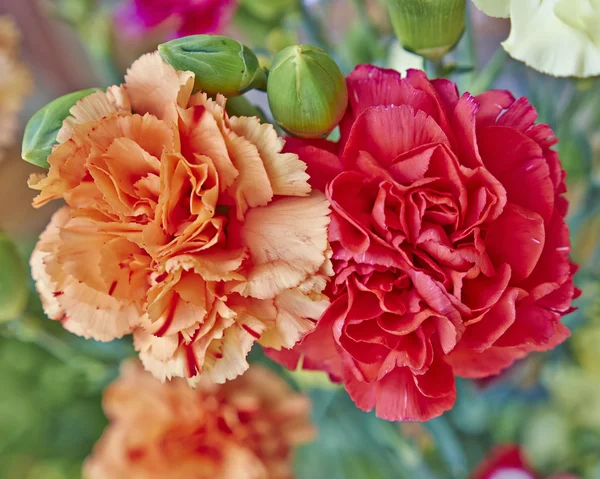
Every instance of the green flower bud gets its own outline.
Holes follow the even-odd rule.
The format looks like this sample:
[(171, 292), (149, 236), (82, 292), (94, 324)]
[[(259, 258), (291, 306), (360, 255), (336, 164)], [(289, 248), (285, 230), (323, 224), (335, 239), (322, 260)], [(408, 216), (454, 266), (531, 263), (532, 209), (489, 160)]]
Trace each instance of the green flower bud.
[(347, 107), (348, 94), (344, 76), (335, 62), (326, 52), (317, 47), (309, 45), (289, 46), (277, 54), (273, 61), (267, 87), (269, 104), (274, 118), (279, 126), (291, 135), (303, 138), (324, 138), (338, 125)]
[(26, 264), (16, 248), (13, 242), (2, 233), (0, 235), (0, 322), (17, 318), (24, 310), (26, 306), (28, 297), (28, 274)]
[(266, 74), (259, 64), (258, 58), (252, 50), (234, 39), (225, 36), (205, 35), (192, 35), (167, 42), (158, 46), (161, 57), (177, 70), (190, 71), (195, 74), (195, 89), (214, 95), (220, 93), (228, 97), (242, 94), (251, 89), (255, 88), (264, 90), (266, 85)]
[(92, 89), (82, 90), (65, 95), (54, 100), (38, 111), (30, 118), (25, 128), (22, 146), (22, 158), (26, 161), (35, 165), (46, 168), (49, 167), (47, 159), (51, 152), (53, 146), (56, 142), (57, 135), (62, 126), (63, 122), (69, 115), (70, 109), (81, 99), (99, 90), (94, 88)]
[(466, 0), (384, 0), (387, 6), (395, 32), (402, 46), (406, 49), (434, 61), (441, 59), (445, 54), (452, 50), (460, 38), (465, 28), (466, 10)]

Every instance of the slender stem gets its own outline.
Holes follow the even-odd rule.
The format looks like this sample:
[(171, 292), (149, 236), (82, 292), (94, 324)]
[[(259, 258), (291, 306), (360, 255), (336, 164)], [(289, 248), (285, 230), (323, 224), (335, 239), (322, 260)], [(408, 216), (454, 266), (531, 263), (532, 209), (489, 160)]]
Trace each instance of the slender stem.
[(502, 72), (505, 64), (508, 58), (508, 55), (502, 47), (499, 47), (495, 53), (482, 70), (472, 79), (469, 92), (474, 95), (481, 93), (489, 89), (493, 84)]
[(432, 60), (424, 59), (424, 64), (425, 70), (429, 78), (433, 79), (435, 78), (439, 78), (444, 76), (444, 72), (445, 70), (443, 64), (442, 59), (436, 60)]
[(364, 0), (352, 0), (357, 13), (358, 20), (362, 23), (369, 32), (375, 37), (379, 37), (379, 31), (375, 24), (371, 20)]
[(332, 52), (332, 48), (327, 38), (319, 21), (314, 17), (305, 4), (305, 0), (301, 0), (298, 5), (299, 11), (301, 15), (303, 23), (309, 37), (309, 41), (313, 43), (331, 54)]

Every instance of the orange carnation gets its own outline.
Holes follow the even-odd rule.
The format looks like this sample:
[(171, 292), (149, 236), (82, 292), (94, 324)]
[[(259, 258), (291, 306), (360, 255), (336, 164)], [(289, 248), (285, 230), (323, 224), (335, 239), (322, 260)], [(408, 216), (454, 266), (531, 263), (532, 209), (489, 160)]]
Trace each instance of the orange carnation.
[(125, 84), (86, 97), (73, 107), (58, 136), (59, 144), (49, 157), (49, 174), (32, 176), (29, 186), (40, 191), (33, 204), (36, 208), (61, 197), (68, 205), (57, 212), (41, 237), (31, 258), (32, 272), (47, 315), (75, 334), (105, 342), (133, 332), (135, 345), (146, 368), (162, 380), (174, 376), (187, 377), (193, 385), (202, 374), (219, 383), (237, 376), (248, 368), (246, 356), (255, 341), (276, 349), (293, 346), (314, 324), (329, 302), (322, 293), (330, 270), (327, 230), (329, 207), (324, 195), (310, 189), (305, 165), (295, 154), (281, 153), (284, 143), (271, 125), (260, 123), (257, 117), (228, 117), (223, 96), (212, 99), (202, 92), (192, 94), (194, 74), (175, 70), (155, 52), (137, 59), (125, 77)]
[(292, 391), (283, 380), (265, 368), (254, 366), (243, 376), (219, 386), (202, 380), (194, 391), (184, 381), (179, 379), (163, 384), (144, 371), (135, 360), (123, 364), (121, 376), (106, 391), (104, 397), (104, 409), (111, 422), (84, 467), (84, 479), (282, 479), (292, 477), (291, 464), (292, 447), (313, 440), (315, 431), (309, 421), (310, 401), (305, 397)]

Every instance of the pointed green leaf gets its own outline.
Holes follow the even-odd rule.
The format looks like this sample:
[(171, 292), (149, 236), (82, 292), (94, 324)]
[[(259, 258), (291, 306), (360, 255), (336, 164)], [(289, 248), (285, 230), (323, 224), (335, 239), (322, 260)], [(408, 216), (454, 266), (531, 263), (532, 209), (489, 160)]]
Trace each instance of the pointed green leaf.
[(48, 104), (33, 115), (27, 124), (25, 129), (22, 146), (22, 157), (25, 161), (44, 168), (50, 167), (47, 161), (53, 146), (56, 142), (56, 138), (64, 120), (69, 116), (70, 109), (81, 99), (99, 90), (94, 88), (79, 91), (68, 94), (58, 98)]

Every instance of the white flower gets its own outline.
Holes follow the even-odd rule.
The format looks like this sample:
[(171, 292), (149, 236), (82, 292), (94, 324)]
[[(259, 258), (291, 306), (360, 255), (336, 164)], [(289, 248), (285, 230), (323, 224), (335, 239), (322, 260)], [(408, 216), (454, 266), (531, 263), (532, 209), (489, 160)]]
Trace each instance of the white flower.
[(502, 45), (511, 56), (535, 69), (548, 74), (561, 77), (568, 76), (587, 77), (600, 75), (600, 0), (473, 0), (476, 6), (489, 16), (510, 17), (512, 26), (509, 37)]

